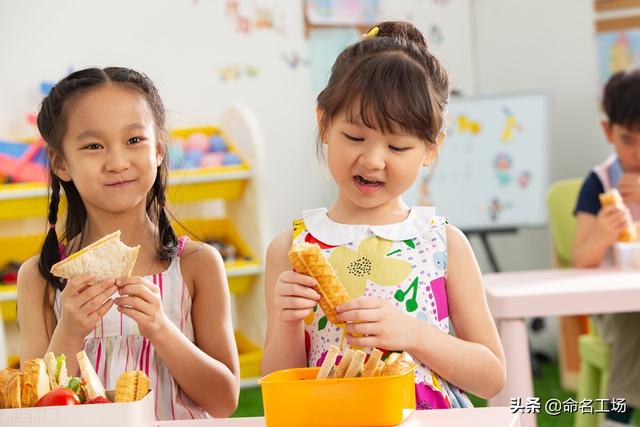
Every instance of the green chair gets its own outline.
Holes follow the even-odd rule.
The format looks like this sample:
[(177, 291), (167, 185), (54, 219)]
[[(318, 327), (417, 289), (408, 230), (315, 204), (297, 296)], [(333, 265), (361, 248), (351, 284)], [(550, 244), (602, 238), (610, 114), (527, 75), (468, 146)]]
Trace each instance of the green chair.
[[(572, 247), (575, 234), (576, 222), (573, 214), (579, 190), (582, 183), (582, 179), (571, 179), (557, 182), (551, 185), (547, 195), (547, 202), (549, 210), (550, 227), (557, 266), (562, 267), (567, 267), (571, 266)], [(606, 397), (608, 383), (610, 372), (610, 348), (596, 332), (592, 319), (588, 318), (588, 333), (578, 337), (578, 350), (580, 358), (580, 368), (578, 380), (577, 401), (580, 402), (584, 399), (593, 399), (595, 404), (595, 399)], [(575, 414), (574, 427), (597, 427), (601, 421), (601, 415), (584, 414), (579, 411)]]

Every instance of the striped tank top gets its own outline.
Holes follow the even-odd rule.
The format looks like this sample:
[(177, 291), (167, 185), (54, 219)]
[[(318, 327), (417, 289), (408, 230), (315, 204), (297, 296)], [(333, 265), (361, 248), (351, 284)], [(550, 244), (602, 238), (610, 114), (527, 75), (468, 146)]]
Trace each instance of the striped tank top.
[[(84, 349), (106, 389), (114, 389), (118, 378), (124, 371), (141, 370), (148, 375), (155, 400), (154, 404), (156, 420), (192, 419), (207, 418), (206, 412), (189, 398), (175, 381), (167, 367), (160, 358), (155, 355), (154, 348), (150, 341), (141, 335), (136, 322), (118, 311), (114, 304), (107, 313), (84, 339)], [(161, 273), (143, 277), (159, 287), (165, 314), (182, 332), (190, 340), (194, 343), (194, 332), (191, 317), (191, 297), (182, 277), (180, 266), (180, 259), (187, 237), (182, 237), (179, 241), (177, 255), (171, 259), (169, 267)], [(60, 291), (56, 291), (54, 306), (55, 315), (59, 320), (61, 312)]]

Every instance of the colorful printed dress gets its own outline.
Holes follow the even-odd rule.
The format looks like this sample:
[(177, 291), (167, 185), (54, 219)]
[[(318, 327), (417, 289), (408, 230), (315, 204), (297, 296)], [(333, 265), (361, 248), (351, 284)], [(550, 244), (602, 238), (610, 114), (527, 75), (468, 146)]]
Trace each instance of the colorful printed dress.
[[(435, 207), (414, 207), (407, 218), (399, 223), (375, 226), (342, 224), (334, 222), (328, 217), (326, 209), (322, 208), (304, 211), (302, 220), (294, 220), (293, 243), (307, 242), (318, 243), (352, 297), (370, 296), (385, 299), (409, 315), (435, 326), (443, 332), (449, 333), (449, 321), (446, 289), (447, 251), (445, 227), (446, 220), (442, 217), (435, 216)], [(444, 380), (422, 363), (418, 363), (415, 374), (416, 390), (416, 404), (418, 409), (431, 409), (472, 407), (470, 400), (462, 391)], [(320, 366), (330, 345), (346, 346), (343, 328), (329, 323), (318, 305), (305, 320), (305, 341), (309, 366)]]
[[(84, 338), (84, 348), (106, 389), (113, 389), (120, 374), (126, 371), (142, 370), (149, 376), (155, 399), (155, 416), (157, 420), (166, 420), (208, 418), (206, 412), (187, 397), (160, 358), (156, 357), (153, 345), (140, 333), (136, 322), (130, 318), (121, 314), (114, 305), (96, 325), (93, 331)], [(161, 273), (144, 277), (159, 287), (164, 311), (167, 316), (185, 335), (188, 339), (194, 342), (194, 332), (191, 317), (191, 297), (182, 277), (179, 260), (187, 237), (182, 237), (179, 241), (177, 256), (173, 257), (168, 268)], [(54, 306), (56, 318), (60, 318), (61, 311), (60, 292), (56, 291)]]

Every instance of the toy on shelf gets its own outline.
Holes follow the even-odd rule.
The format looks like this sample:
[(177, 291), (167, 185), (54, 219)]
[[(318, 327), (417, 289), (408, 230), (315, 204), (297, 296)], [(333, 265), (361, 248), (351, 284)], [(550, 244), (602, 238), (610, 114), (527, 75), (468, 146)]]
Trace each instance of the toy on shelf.
[(0, 141), (0, 174), (5, 182), (46, 182), (47, 174), (45, 166), (46, 160), (44, 142), (40, 137), (31, 142), (5, 141)]
[(18, 271), (20, 267), (21, 263), (16, 261), (12, 261), (4, 265), (0, 270), (0, 286), (5, 285), (9, 285), (16, 284)]
[(169, 164), (171, 169), (185, 169), (208, 168), (242, 165), (243, 161), (239, 155), (233, 151), (233, 147), (229, 144), (223, 135), (216, 129), (199, 128), (191, 130), (175, 131), (173, 140), (169, 148)]

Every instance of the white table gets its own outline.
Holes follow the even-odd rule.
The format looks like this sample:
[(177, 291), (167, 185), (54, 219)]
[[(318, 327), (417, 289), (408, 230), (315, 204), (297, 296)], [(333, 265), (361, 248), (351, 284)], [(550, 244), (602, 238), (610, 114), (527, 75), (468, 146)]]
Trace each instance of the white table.
[[(557, 316), (587, 314), (640, 311), (640, 271), (624, 271), (612, 268), (596, 269), (558, 269), (485, 274), (484, 281), (488, 302), (502, 340), (507, 364), (507, 378), (505, 387), (500, 394), (490, 401), (491, 405), (509, 406), (512, 398), (521, 397), (524, 403), (527, 397), (534, 397), (527, 330), (525, 319), (531, 317)], [(522, 415), (522, 427), (536, 427), (535, 415)]]
[[(504, 407), (492, 407), (488, 408), (453, 409), (416, 411), (398, 426), (407, 427), (430, 426), (445, 427), (520, 427), (520, 414), (511, 414), (511, 409)], [(188, 421), (166, 421), (153, 423), (153, 427), (262, 427), (266, 425), (263, 417), (212, 419)]]

